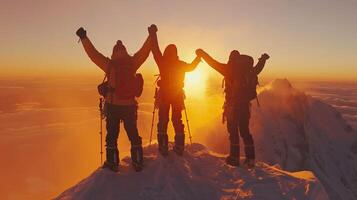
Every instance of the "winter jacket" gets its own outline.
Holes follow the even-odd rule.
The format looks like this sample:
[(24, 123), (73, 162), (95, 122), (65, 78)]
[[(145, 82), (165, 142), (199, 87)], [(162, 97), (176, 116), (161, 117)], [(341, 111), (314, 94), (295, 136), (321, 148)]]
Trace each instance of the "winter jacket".
[(111, 94), (107, 95), (105, 99), (107, 103), (118, 105), (130, 105), (137, 104), (133, 91), (130, 91), (130, 87), (127, 87), (132, 85), (132, 81), (135, 81), (134, 77), (136, 72), (139, 68), (144, 62), (147, 58), (150, 52), (151, 48), (150, 40), (148, 37), (140, 50), (132, 56), (128, 56), (126, 59), (122, 59), (114, 60), (107, 57), (98, 52), (92, 43), (88, 38), (84, 38), (82, 41), (83, 46), (87, 54), (92, 61), (106, 73), (109, 79), (109, 85), (116, 90)]

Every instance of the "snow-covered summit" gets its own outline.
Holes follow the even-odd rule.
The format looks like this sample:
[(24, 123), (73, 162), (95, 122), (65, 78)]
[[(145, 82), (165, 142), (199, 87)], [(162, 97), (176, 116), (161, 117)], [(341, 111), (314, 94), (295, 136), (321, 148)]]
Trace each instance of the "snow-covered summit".
[(171, 152), (167, 159), (157, 154), (157, 146), (145, 147), (145, 169), (141, 172), (136, 172), (129, 166), (130, 158), (123, 158), (119, 173), (114, 173), (106, 169), (99, 169), (78, 184), (69, 189), (55, 199), (83, 199), (87, 200), (94, 199), (115, 199), (119, 200), (126, 199), (130, 200), (141, 199), (155, 200), (166, 199), (194, 200), (237, 199), (327, 199), (328, 197), (319, 181), (315, 178), (311, 172), (306, 171), (294, 173), (289, 173), (263, 163), (260, 161), (255, 169), (250, 170), (232, 167), (226, 165), (222, 156), (212, 153), (205, 147), (199, 144), (187, 145), (187, 150), (182, 158)]
[(277, 164), (284, 170), (293, 172), (296, 171), (308, 170), (314, 173), (324, 186), (331, 199), (357, 199), (357, 133), (345, 120), (335, 108), (296, 89), (285, 79), (278, 79), (262, 88), (259, 94), (260, 107), (253, 105), (252, 109), (251, 128), (255, 141), (258, 159), (270, 164)]

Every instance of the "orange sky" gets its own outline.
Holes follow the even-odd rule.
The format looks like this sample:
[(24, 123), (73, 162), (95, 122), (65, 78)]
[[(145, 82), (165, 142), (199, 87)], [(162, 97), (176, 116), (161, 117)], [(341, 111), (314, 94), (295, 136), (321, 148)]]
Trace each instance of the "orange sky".
[[(7, 77), (13, 76), (84, 75), (102, 75), (86, 56), (74, 33), (78, 27), (83, 26), (88, 30), (88, 35), (100, 51), (109, 56), (113, 45), (117, 39), (122, 39), (131, 54), (141, 46), (147, 35), (146, 27), (153, 22), (159, 26), (159, 41), (162, 48), (169, 43), (177, 43), (180, 57), (184, 60), (189, 61), (194, 58), (194, 50), (200, 47), (206, 50), (219, 60), (225, 62), (231, 50), (236, 49), (242, 53), (251, 55), (255, 58), (259, 57), (261, 53), (267, 52), (272, 56), (268, 63), (268, 68), (263, 71), (262, 76), (272, 78), (288, 78), (328, 80), (357, 80), (357, 71), (355, 61), (355, 55), (357, 51), (357, 20), (357, 2), (352, 0), (334, 1), (285, 1), (281, 0), (247, 1), (156, 1), (117, 1), (113, 0), (105, 1), (43, 1), (16, 0), (3, 2), (0, 11), (0, 22), (3, 27), (0, 32), (1, 43), (0, 52), (0, 74)], [(141, 69), (151, 75), (157, 69), (151, 56)], [(202, 71), (209, 71), (207, 66), (203, 64), (198, 68)]]

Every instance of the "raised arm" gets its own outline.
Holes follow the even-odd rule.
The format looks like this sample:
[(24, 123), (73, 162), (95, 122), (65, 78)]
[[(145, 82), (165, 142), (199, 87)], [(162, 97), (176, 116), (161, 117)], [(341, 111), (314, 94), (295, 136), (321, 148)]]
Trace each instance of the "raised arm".
[(226, 76), (227, 72), (226, 73), (227, 67), (227, 65), (219, 62), (214, 59), (207, 53), (203, 50), (201, 49), (197, 49), (196, 52), (197, 56), (198, 56), (204, 59), (206, 63), (216, 70), (217, 71), (224, 76)]
[(150, 35), (149, 35), (143, 45), (138, 52), (134, 54), (133, 59), (134, 57), (134, 63), (135, 69), (138, 69), (145, 61), (148, 57), (150, 53), (151, 49), (151, 42)]
[(150, 34), (151, 44), (153, 56), (155, 61), (159, 67), (162, 60), (162, 54), (159, 47), (157, 35), (157, 29), (156, 25), (151, 25), (149, 32)]
[(188, 72), (192, 71), (196, 68), (199, 63), (200, 63), (201, 59), (199, 56), (195, 56), (197, 57), (189, 64), (186, 64), (185, 71)]
[(263, 69), (265, 65), (266, 61), (267, 60), (271, 57), (269, 55), (265, 53), (266, 54), (264, 54), (260, 57), (258, 62), (254, 68), (252, 69), (254, 70), (256, 74), (259, 74)]
[(79, 36), (86, 53), (93, 62), (105, 72), (107, 73), (108, 71), (110, 59), (106, 57), (102, 54), (96, 50), (96, 49), (88, 37), (87, 38), (86, 31), (82, 28), (81, 28), (77, 30), (76, 34)]

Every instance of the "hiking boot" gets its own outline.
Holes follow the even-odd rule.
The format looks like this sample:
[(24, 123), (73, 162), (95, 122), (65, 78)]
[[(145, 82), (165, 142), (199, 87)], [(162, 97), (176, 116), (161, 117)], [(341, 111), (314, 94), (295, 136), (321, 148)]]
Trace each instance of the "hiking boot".
[(228, 165), (235, 166), (239, 166), (240, 158), (240, 148), (239, 143), (237, 144), (231, 143), (230, 146), (230, 153), (228, 157), (226, 158), (226, 162)]
[(143, 167), (143, 164), (141, 163), (132, 162), (132, 165), (135, 171), (138, 172), (142, 171)]
[(245, 160), (243, 164), (246, 168), (250, 169), (255, 167), (255, 160), (253, 159), (245, 159)]
[(118, 172), (119, 170), (119, 169), (118, 165), (113, 164), (115, 163), (110, 163), (107, 161), (106, 160), (102, 166), (103, 169), (108, 169), (114, 172)]
[(184, 151), (184, 146), (177, 146), (176, 144), (173, 148), (173, 150), (177, 155), (182, 156)]
[(239, 158), (230, 156), (227, 156), (225, 162), (226, 160), (226, 164), (233, 166), (234, 166), (238, 167), (239, 165)]
[(173, 149), (173, 150), (177, 155), (182, 156), (184, 151), (184, 147), (185, 143), (184, 144), (185, 139), (185, 135), (183, 134), (176, 134), (175, 137), (175, 143)]
[(251, 160), (255, 160), (255, 149), (254, 144), (250, 145), (245, 145), (245, 152), (246, 158)]
[(158, 149), (161, 155), (163, 156), (167, 156), (168, 154), (168, 135), (165, 133), (159, 133), (158, 135), (157, 133), (158, 143)]
[(142, 170), (143, 164), (143, 149), (141, 145), (141, 144), (139, 145), (132, 145), (131, 151), (131, 155), (132, 163), (134, 170), (138, 172)]
[(106, 153), (106, 160), (103, 165), (102, 168), (106, 168), (111, 170), (115, 172), (119, 171), (118, 170), (119, 162), (119, 153), (117, 148), (108, 148), (107, 146)]

